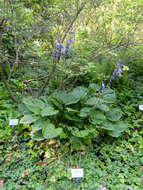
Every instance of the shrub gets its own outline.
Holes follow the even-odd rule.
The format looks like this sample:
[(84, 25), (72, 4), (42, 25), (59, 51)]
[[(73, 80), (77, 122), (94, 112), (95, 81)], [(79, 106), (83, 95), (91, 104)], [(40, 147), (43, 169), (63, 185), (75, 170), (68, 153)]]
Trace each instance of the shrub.
[(126, 128), (126, 124), (121, 120), (122, 115), (122, 111), (119, 109), (114, 107), (114, 103), (116, 102), (116, 94), (112, 89), (108, 88), (104, 88), (101, 93), (100, 87), (97, 84), (93, 83), (87, 88), (81, 86), (74, 88), (71, 92), (61, 91), (57, 91), (53, 92), (50, 96), (46, 97), (42, 97), (38, 99), (30, 97), (24, 99), (23, 104), (19, 105), (19, 109), (23, 112), (23, 116), (20, 123), (30, 125), (32, 129), (31, 134), (32, 139), (37, 140), (50, 139), (58, 137), (71, 139), (74, 138), (80, 140), (89, 139), (93, 139), (100, 134), (107, 132), (110, 136), (115, 137), (119, 137)]

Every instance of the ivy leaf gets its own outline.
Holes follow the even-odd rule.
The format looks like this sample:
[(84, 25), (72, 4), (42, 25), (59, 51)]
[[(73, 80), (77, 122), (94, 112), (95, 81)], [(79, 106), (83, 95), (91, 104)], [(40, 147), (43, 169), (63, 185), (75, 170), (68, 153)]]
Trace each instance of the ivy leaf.
[(113, 109), (107, 113), (107, 119), (109, 119), (111, 121), (116, 121), (120, 120), (121, 116), (122, 118), (122, 114), (121, 110), (117, 109)]
[(58, 136), (63, 132), (62, 128), (55, 128), (55, 127), (52, 123), (48, 123), (42, 130), (42, 133), (45, 138), (48, 139), (54, 138)]

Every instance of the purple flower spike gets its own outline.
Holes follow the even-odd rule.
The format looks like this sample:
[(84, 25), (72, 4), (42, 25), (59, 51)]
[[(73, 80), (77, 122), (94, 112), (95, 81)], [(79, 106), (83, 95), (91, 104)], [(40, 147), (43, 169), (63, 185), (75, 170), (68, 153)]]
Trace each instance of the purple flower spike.
[(65, 49), (65, 58), (68, 58), (69, 56), (69, 52), (70, 44), (73, 43), (74, 40), (73, 39), (75, 33), (73, 32), (72, 32), (70, 37), (67, 42)]
[(121, 64), (117, 62), (117, 63), (114, 64), (119, 67), (123, 66), (123, 64)]
[(55, 47), (54, 60), (55, 58), (59, 61), (61, 56), (61, 52), (62, 48), (64, 48), (63, 44), (61, 43), (57, 43)]
[(123, 66), (124, 61), (121, 59), (119, 59), (118, 62), (115, 63), (115, 65), (119, 67)]
[(55, 47), (56, 49), (60, 49), (64, 47), (62, 43), (57, 43)]
[(120, 68), (122, 67), (120, 67), (116, 69), (115, 70), (113, 74), (111, 79), (110, 80), (110, 85), (112, 85), (113, 80), (114, 80), (124, 71)]

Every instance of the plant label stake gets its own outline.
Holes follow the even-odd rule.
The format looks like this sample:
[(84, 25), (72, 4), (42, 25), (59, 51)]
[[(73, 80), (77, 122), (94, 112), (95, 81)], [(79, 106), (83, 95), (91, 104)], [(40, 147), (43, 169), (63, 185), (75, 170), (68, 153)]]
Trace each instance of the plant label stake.
[(143, 105), (139, 105), (139, 110), (143, 111)]
[(71, 170), (71, 177), (75, 179), (80, 179), (84, 177), (84, 170), (82, 168), (78, 168), (74, 169), (73, 168), (69, 169)]
[(9, 125), (12, 126), (14, 126), (18, 124), (19, 120), (17, 119), (10, 119), (9, 121)]

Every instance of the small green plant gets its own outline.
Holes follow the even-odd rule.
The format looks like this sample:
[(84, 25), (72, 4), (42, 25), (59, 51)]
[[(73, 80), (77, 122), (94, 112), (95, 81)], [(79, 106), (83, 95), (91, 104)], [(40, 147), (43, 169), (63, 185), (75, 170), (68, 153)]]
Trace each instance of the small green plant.
[(110, 136), (115, 137), (119, 137), (126, 128), (126, 124), (120, 120), (122, 116), (122, 111), (114, 107), (114, 103), (116, 102), (116, 96), (115, 92), (111, 89), (105, 88), (101, 94), (99, 91), (99, 86), (93, 83), (87, 88), (81, 86), (74, 88), (71, 92), (61, 91), (56, 91), (48, 97), (43, 97), (39, 99), (34, 98), (30, 97), (24, 99), (23, 104), (19, 105), (19, 109), (23, 112), (23, 116), (20, 123), (24, 124), (28, 124), (32, 127), (31, 134), (32, 138), (36, 140), (49, 139), (58, 137), (63, 138), (87, 138), (91, 139), (97, 137), (101, 133), (107, 132)]

